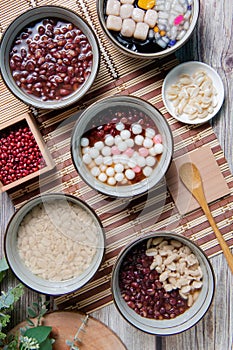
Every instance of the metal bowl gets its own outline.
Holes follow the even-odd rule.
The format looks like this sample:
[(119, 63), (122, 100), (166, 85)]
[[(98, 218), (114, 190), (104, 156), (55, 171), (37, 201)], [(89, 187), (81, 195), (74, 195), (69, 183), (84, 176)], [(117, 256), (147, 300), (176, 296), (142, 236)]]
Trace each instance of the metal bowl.
[[(157, 184), (158, 184), (165, 174), (170, 164), (173, 153), (173, 137), (169, 126), (166, 120), (160, 112), (151, 104), (139, 98), (131, 96), (115, 96), (103, 99), (93, 104), (83, 111), (83, 112), (75, 124), (71, 140), (71, 154), (74, 165), (82, 179), (91, 187), (104, 194), (112, 197), (129, 198), (147, 192)], [(136, 109), (148, 116), (157, 128), (162, 137), (164, 150), (161, 157), (150, 176), (136, 183), (128, 185), (118, 185), (112, 186), (102, 182), (93, 176), (83, 161), (80, 144), (82, 136), (86, 131), (90, 130), (92, 122), (98, 125), (100, 116), (112, 109), (121, 110), (126, 107), (132, 109)]]
[(118, 40), (114, 32), (109, 30), (106, 25), (106, 16), (105, 12), (107, 0), (98, 0), (97, 3), (97, 11), (100, 23), (103, 30), (108, 39), (114, 46), (127, 55), (136, 58), (153, 59), (157, 58), (161, 58), (171, 54), (175, 52), (179, 49), (185, 44), (192, 34), (194, 30), (198, 20), (199, 14), (199, 6), (200, 8), (199, 0), (193, 0), (192, 9), (192, 16), (191, 20), (190, 25), (185, 35), (181, 39), (177, 41), (175, 45), (159, 50), (154, 50), (150, 47), (148, 51), (147, 47), (146, 42), (143, 42), (143, 45), (139, 46), (137, 42), (134, 39), (128, 38), (125, 40), (125, 44), (123, 44), (123, 37), (121, 37), (121, 40)]
[[(100, 56), (99, 49), (96, 37), (94, 33), (90, 27), (80, 16), (68, 9), (56, 6), (42, 6), (40, 7), (34, 8), (22, 14), (11, 23), (3, 35), (1, 43), (0, 60), (1, 74), (6, 85), (15, 96), (27, 104), (38, 108), (47, 109), (57, 109), (66, 107), (76, 102), (85, 95), (92, 85), (98, 72)], [(74, 92), (67, 96), (62, 97), (60, 100), (51, 100), (43, 101), (36, 97), (22, 90), (16, 83), (12, 76), (10, 65), (10, 60), (9, 55), (15, 39), (24, 28), (31, 25), (31, 24), (47, 18), (57, 18), (71, 23), (78, 27), (86, 36), (92, 48), (93, 58), (91, 73), (87, 80)]]
[[(113, 269), (112, 275), (111, 286), (114, 302), (120, 313), (126, 320), (134, 326), (143, 331), (151, 334), (163, 336), (176, 334), (185, 331), (200, 321), (208, 310), (212, 302), (215, 288), (214, 272), (208, 259), (200, 248), (186, 237), (169, 232), (151, 232), (135, 240), (125, 247), (119, 255)], [(143, 317), (138, 314), (131, 308), (127, 304), (121, 295), (119, 284), (119, 274), (121, 267), (125, 260), (126, 255), (137, 246), (148, 241), (151, 238), (155, 238), (158, 237), (162, 237), (166, 239), (174, 239), (189, 247), (192, 252), (197, 258), (203, 273), (203, 284), (198, 297), (194, 304), (183, 313), (171, 319), (162, 319), (162, 320)]]
[[(59, 193), (52, 193), (50, 194), (46, 194), (33, 198), (27, 202), (15, 212), (8, 225), (6, 230), (4, 243), (5, 253), (8, 263), (17, 278), (23, 282), (28, 287), (40, 293), (52, 295), (60, 295), (72, 292), (82, 287), (93, 278), (101, 263), (104, 255), (105, 247), (105, 235), (100, 221), (96, 214), (89, 206), (79, 199), (73, 196)], [(54, 281), (40, 277), (36, 274), (32, 272), (30, 268), (25, 265), (19, 254), (17, 242), (19, 227), (22, 221), (29, 212), (38, 205), (42, 204), (46, 211), (46, 204), (56, 201), (57, 204), (60, 200), (67, 206), (71, 203), (85, 211), (85, 212), (92, 220), (97, 229), (97, 236), (96, 252), (88, 267), (79, 275), (75, 277), (58, 281)], [(54, 262), (54, 269), (60, 269), (60, 267)], [(56, 223), (51, 216), (50, 219), (56, 228)], [(43, 252), (38, 258), (43, 259)], [(72, 225), (68, 218), (67, 224)], [(56, 229), (61, 232), (61, 226)], [(46, 239), (47, 232), (45, 230), (44, 234)], [(77, 230), (77, 240), (79, 236), (79, 232)], [(46, 249), (51, 249), (50, 244)], [(69, 213), (71, 210), (69, 205), (69, 207)], [(68, 250), (66, 254), (70, 254)]]

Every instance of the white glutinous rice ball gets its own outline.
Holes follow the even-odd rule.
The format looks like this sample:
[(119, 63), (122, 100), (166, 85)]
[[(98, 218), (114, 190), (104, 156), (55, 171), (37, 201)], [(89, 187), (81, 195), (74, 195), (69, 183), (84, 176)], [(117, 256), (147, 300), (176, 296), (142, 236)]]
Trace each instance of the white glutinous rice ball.
[(129, 130), (125, 129), (126, 130), (122, 130), (120, 133), (120, 137), (121, 135), (122, 140), (126, 140), (130, 138), (131, 134), (131, 132)]
[(124, 4), (120, 6), (120, 17), (123, 19), (130, 18), (132, 14), (134, 7), (133, 5), (129, 4)]
[(151, 138), (145, 138), (143, 142), (143, 145), (144, 147), (149, 149), (150, 148), (153, 146), (153, 142)]
[(125, 172), (125, 174), (126, 178), (130, 180), (134, 179), (135, 175), (135, 172), (133, 170), (129, 169), (128, 168)]
[(133, 124), (132, 126), (132, 130), (133, 134), (137, 135), (141, 133), (142, 131), (142, 126), (139, 124)]
[(124, 141), (126, 142), (128, 148), (133, 148), (134, 144), (134, 140), (131, 138), (128, 139)]
[(114, 177), (110, 177), (107, 179), (107, 183), (112, 186), (116, 184), (116, 179)]
[(91, 169), (91, 174), (95, 177), (99, 176), (100, 175), (100, 171), (99, 167), (95, 166)]
[(122, 21), (121, 17), (112, 15), (108, 15), (106, 23), (107, 29), (119, 32), (120, 30), (121, 32), (122, 25)]
[(107, 156), (103, 157), (103, 164), (108, 166), (112, 165), (113, 160), (112, 157), (113, 156)]
[(123, 20), (121, 31), (121, 34), (126, 37), (132, 37), (134, 33), (135, 29), (135, 24), (134, 20), (130, 18), (127, 18)]
[(99, 155), (99, 150), (93, 147), (91, 149), (90, 147), (89, 155), (94, 159), (98, 157)]
[(81, 149), (83, 156), (85, 154), (89, 154), (90, 148), (88, 145), (87, 147), (83, 147), (82, 150)]
[(144, 22), (148, 24), (150, 28), (154, 28), (157, 22), (158, 17), (158, 13), (154, 10), (150, 9), (148, 10), (147, 10), (144, 18)]
[(132, 14), (132, 19), (136, 22), (143, 22), (144, 17), (145, 13), (144, 10), (143, 10), (139, 8), (134, 8)]
[(115, 140), (113, 136), (111, 135), (107, 135), (105, 139), (105, 144), (108, 146), (113, 146), (115, 144)]
[(157, 153), (155, 154), (159, 154), (163, 153), (163, 144), (159, 143), (158, 143), (154, 145), (154, 151)]
[(144, 157), (143, 156), (139, 156), (136, 158), (136, 162), (138, 166), (142, 168), (143, 167), (146, 165), (146, 161)]
[(119, 142), (118, 147), (118, 149), (122, 152), (124, 152), (128, 147), (126, 142), (122, 141), (123, 142)]
[(155, 135), (156, 134), (154, 129), (150, 128), (146, 128), (145, 135), (145, 136), (149, 138), (153, 138)]
[(143, 168), (143, 174), (147, 177), (149, 177), (152, 173), (153, 169), (149, 166), (147, 166)]
[(101, 171), (101, 172), (105, 172), (107, 168), (107, 166), (103, 164), (102, 163), (99, 167)]
[(94, 148), (95, 148), (100, 151), (104, 146), (104, 143), (101, 141), (97, 141), (96, 143), (95, 141)]
[(116, 135), (114, 139), (115, 143), (115, 145), (118, 145), (121, 141), (122, 143), (122, 139), (120, 135)]
[(116, 173), (114, 177), (117, 182), (119, 182), (123, 181), (124, 177), (124, 174), (122, 173)]
[(104, 182), (107, 180), (107, 175), (105, 173), (101, 172), (98, 177), (99, 181)]
[(136, 135), (135, 139), (134, 140), (135, 144), (139, 146), (143, 145), (144, 139), (145, 138), (141, 135)]
[(116, 129), (119, 131), (121, 131), (125, 129), (125, 127), (124, 123), (120, 122), (116, 124)]
[(135, 30), (133, 35), (135, 39), (138, 39), (143, 41), (146, 40), (148, 33), (149, 29), (149, 25), (146, 23), (142, 22), (138, 22), (136, 25)]
[(88, 154), (84, 154), (83, 157), (83, 162), (88, 165), (89, 164), (92, 162), (92, 159), (90, 155)]
[(122, 173), (124, 169), (124, 166), (121, 164), (117, 163), (116, 165), (115, 163), (114, 169), (116, 173)]
[(108, 15), (112, 15), (119, 16), (120, 12), (120, 2), (117, 0), (109, 0), (107, 1), (106, 10), (106, 14)]
[(104, 156), (100, 155), (98, 157), (94, 159), (96, 165), (101, 165), (103, 162), (103, 157)]
[(151, 156), (147, 156), (149, 157), (146, 157), (146, 165), (152, 167), (155, 165), (156, 161), (155, 157)]
[(114, 176), (115, 172), (114, 168), (110, 167), (109, 166), (106, 170), (106, 175), (110, 177)]
[(89, 146), (89, 139), (85, 137), (81, 138), (81, 139), (80, 143), (82, 147), (86, 147)]
[(104, 146), (101, 151), (101, 152), (104, 157), (112, 155), (111, 154), (111, 148), (108, 146)]

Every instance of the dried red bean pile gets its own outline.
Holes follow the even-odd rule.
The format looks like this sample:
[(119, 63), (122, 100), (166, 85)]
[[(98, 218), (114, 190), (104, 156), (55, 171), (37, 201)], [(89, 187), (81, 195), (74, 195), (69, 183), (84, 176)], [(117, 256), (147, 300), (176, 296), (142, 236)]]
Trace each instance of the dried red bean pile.
[(39, 22), (33, 23), (20, 34), (16, 39), (12, 47), (10, 54), (10, 66), (13, 77), (19, 87), (26, 92), (35, 96), (44, 101), (49, 100), (58, 100), (69, 95), (81, 87), (89, 76), (91, 72), (93, 56), (91, 46), (87, 38), (82, 31), (70, 23), (53, 18), (49, 18)]
[(34, 137), (31, 131), (27, 125), (20, 126), (22, 127), (7, 130), (0, 135), (0, 180), (4, 186), (37, 171), (45, 166), (45, 162), (42, 157), (41, 153)]
[(149, 257), (145, 255), (146, 245), (138, 245), (131, 250), (127, 255), (121, 266), (119, 277), (119, 284), (122, 296), (130, 308), (143, 317), (154, 319), (172, 319), (181, 314), (188, 308), (187, 303), (179, 294), (178, 290), (174, 290), (170, 292), (166, 292), (163, 287), (163, 285), (159, 280), (159, 274), (156, 270), (151, 271), (150, 266), (153, 260), (153, 257)]

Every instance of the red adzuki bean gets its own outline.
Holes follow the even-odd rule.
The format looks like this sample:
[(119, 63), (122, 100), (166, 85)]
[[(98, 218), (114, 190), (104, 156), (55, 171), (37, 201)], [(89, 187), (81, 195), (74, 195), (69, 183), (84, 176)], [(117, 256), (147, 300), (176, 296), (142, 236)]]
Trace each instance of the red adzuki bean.
[(4, 131), (4, 133), (0, 134), (0, 180), (3, 185), (7, 185), (36, 171), (37, 171), (45, 166), (45, 162), (34, 137), (28, 126), (10, 128)]
[(170, 292), (166, 292), (162, 284), (159, 280), (159, 274), (156, 270), (151, 271), (150, 266), (154, 258), (145, 255), (146, 248), (145, 244), (134, 247), (127, 255), (122, 264), (119, 275), (119, 284), (122, 297), (130, 308), (143, 317), (157, 319), (171, 319), (183, 313), (188, 308), (187, 303), (179, 294), (179, 290), (174, 290)]
[[(34, 96), (45, 101), (48, 100), (59, 100), (71, 94), (84, 84), (90, 75), (92, 66), (93, 55), (91, 46), (87, 38), (79, 28), (70, 23), (54, 18), (50, 18), (42, 21), (32, 23), (29, 28), (25, 28), (21, 34), (16, 39), (12, 47), (10, 54), (10, 66), (13, 77), (16, 83), (21, 89)], [(73, 81), (71, 78), (77, 78)]]

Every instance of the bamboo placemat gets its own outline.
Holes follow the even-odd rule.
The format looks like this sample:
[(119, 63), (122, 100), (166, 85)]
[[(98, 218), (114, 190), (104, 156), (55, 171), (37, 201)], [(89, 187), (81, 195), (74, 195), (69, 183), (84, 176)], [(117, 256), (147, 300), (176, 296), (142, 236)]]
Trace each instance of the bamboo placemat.
[(230, 194), (211, 203), (211, 211), (223, 235), (229, 246), (233, 246), (232, 228), (233, 224), (233, 178), (218, 141), (211, 127), (207, 124), (199, 126), (190, 126), (179, 123), (168, 114), (163, 104), (161, 96), (161, 85), (168, 71), (178, 63), (174, 57), (170, 56), (163, 60), (149, 61), (129, 58), (121, 54), (107, 41), (102, 32), (98, 22), (95, 6), (95, 0), (78, 0), (57, 1), (31, 0), (12, 1), (2, 0), (0, 4), (0, 32), (4, 31), (6, 27), (16, 16), (32, 7), (46, 5), (59, 5), (67, 7), (78, 13), (90, 23), (98, 36), (101, 52), (101, 64), (99, 73), (95, 83), (88, 94), (77, 104), (68, 109), (57, 111), (45, 111), (29, 108), (19, 101), (7, 90), (2, 81), (0, 81), (0, 121), (2, 122), (24, 112), (32, 113), (37, 120), (42, 134), (56, 164), (56, 171), (42, 178), (14, 191), (10, 194), (16, 208), (33, 196), (41, 192), (61, 192), (70, 193), (79, 197), (84, 200), (94, 209), (101, 219), (106, 232), (106, 253), (105, 260), (94, 279), (79, 291), (60, 297), (56, 298), (56, 304), (60, 309), (92, 311), (111, 302), (110, 282), (112, 267), (118, 254), (124, 246), (136, 237), (153, 230), (171, 230), (184, 235), (192, 239), (210, 256), (217, 254), (221, 251), (216, 239), (200, 208), (184, 216), (180, 215), (166, 186), (166, 179), (150, 192), (129, 201), (108, 198), (87, 186), (80, 178), (73, 166), (70, 155), (70, 137), (78, 112), (98, 99), (117, 94), (129, 94), (143, 98), (156, 106), (168, 121), (173, 133), (175, 147), (174, 158), (206, 145), (210, 147), (221, 171), (230, 189)]

